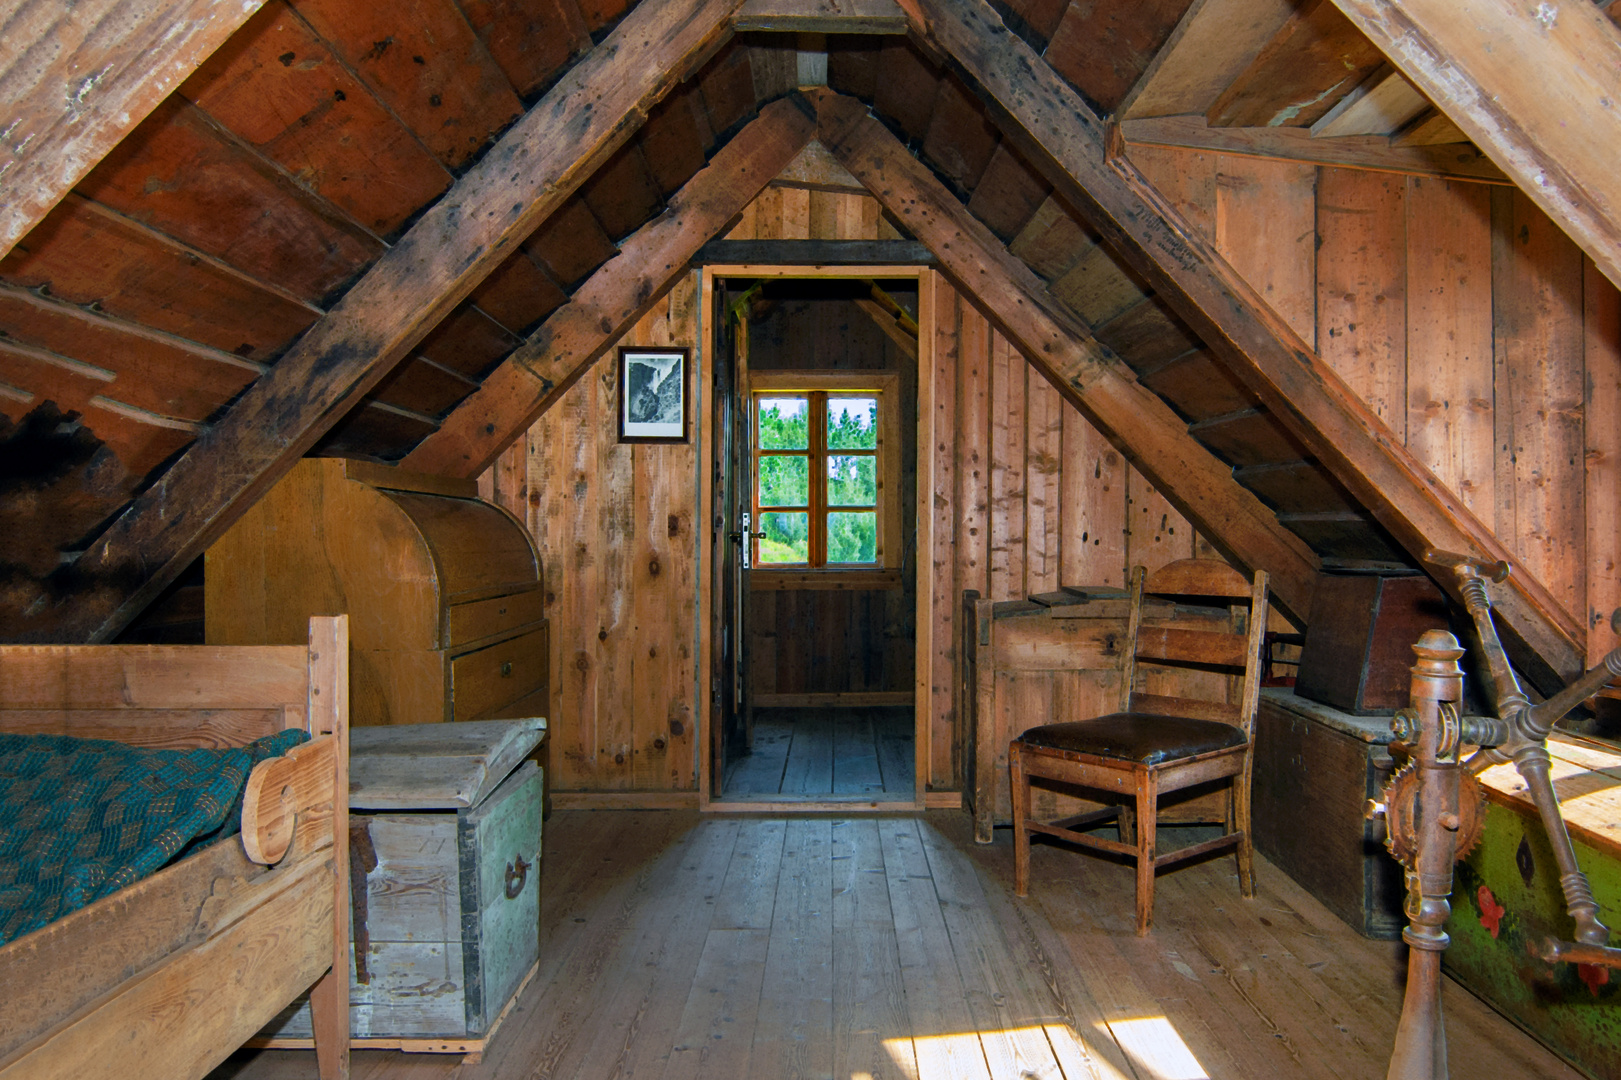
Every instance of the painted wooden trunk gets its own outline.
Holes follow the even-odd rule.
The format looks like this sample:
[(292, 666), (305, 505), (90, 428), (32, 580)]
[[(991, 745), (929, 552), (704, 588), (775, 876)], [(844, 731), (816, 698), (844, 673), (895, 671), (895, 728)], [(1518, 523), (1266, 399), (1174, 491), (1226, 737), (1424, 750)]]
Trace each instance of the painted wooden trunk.
[[(1451, 943), (1443, 958), (1445, 970), (1491, 1006), (1591, 1077), (1621, 1077), (1621, 973), (1592, 965), (1548, 964), (1532, 954), (1532, 947), (1548, 936), (1569, 940), (1573, 932), (1560, 887), (1558, 867), (1539, 818), (1511, 765), (1495, 767), (1482, 775), (1489, 799), (1482, 841), (1456, 868), (1451, 917), (1445, 928)], [(1590, 743), (1557, 736), (1550, 741), (1554, 781), (1573, 840), (1578, 862), (1589, 878), (1602, 920), (1612, 928), (1612, 945), (1621, 922), (1621, 844), (1615, 836), (1621, 799), (1621, 755)]]
[[(526, 761), (476, 807), (350, 816), (355, 883), (351, 997), (352, 1032), (356, 1037), (473, 1038), (487, 1033), (538, 957), (542, 773), (535, 763)], [(311, 1032), (308, 1004), (301, 1001), (264, 1030), (264, 1036), (307, 1038)]]

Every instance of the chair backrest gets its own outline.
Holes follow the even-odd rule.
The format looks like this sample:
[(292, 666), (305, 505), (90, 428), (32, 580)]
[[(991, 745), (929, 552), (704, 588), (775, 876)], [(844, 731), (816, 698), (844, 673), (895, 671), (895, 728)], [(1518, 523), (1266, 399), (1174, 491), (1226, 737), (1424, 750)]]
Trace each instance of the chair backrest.
[(1261, 646), (1267, 623), (1267, 574), (1258, 570), (1252, 581), (1221, 561), (1206, 559), (1188, 559), (1170, 563), (1148, 575), (1140, 565), (1133, 570), (1127, 646), (1123, 651), (1120, 710), (1223, 721), (1252, 734), (1261, 680)]

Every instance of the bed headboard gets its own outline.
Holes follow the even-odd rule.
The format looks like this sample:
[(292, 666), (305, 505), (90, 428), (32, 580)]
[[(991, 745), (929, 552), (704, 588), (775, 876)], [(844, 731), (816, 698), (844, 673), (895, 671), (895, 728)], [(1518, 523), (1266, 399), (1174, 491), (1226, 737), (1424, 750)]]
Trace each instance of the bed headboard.
[(242, 745), (285, 728), (302, 728), (314, 736), (334, 732), (348, 669), (346, 616), (312, 617), (306, 646), (0, 646), (0, 731), (108, 739), (140, 746), (180, 748)]

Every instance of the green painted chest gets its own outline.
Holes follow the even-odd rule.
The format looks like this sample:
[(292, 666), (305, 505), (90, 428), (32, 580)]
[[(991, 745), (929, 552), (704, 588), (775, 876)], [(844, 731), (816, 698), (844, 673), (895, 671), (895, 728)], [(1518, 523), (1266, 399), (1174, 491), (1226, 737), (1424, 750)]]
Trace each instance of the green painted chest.
[[(543, 719), (357, 729), (351, 756), (352, 1032), (363, 1044), (416, 1050), (475, 1051), (468, 1043), (488, 1035), (537, 961), (542, 813), (542, 773), (533, 761), (524, 760), (545, 733)], [(300, 1039), (310, 1036), (309, 1008), (300, 1002), (264, 1031), (265, 1036)]]

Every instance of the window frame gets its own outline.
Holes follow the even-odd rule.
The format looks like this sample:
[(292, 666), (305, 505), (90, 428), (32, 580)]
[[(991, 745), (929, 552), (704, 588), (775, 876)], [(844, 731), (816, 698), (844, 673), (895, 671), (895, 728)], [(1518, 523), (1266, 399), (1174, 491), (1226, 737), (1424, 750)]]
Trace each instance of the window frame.
[[(807, 512), (809, 516), (809, 560), (805, 563), (760, 563), (758, 538), (750, 538), (750, 567), (755, 578), (826, 578), (898, 571), (900, 565), (901, 489), (899, 439), (900, 373), (887, 370), (821, 370), (817, 371), (751, 371), (748, 387), (750, 502), (754, 530), (758, 532), (761, 512)], [(878, 399), (876, 462), (877, 500), (877, 531), (874, 563), (826, 563), (826, 469), (818, 470), (817, 461), (839, 453), (826, 447), (825, 397), (873, 396)], [(803, 394), (810, 399), (809, 444), (804, 454), (810, 460), (806, 507), (760, 506), (760, 458), (773, 452), (759, 448), (758, 410), (762, 398)]]

